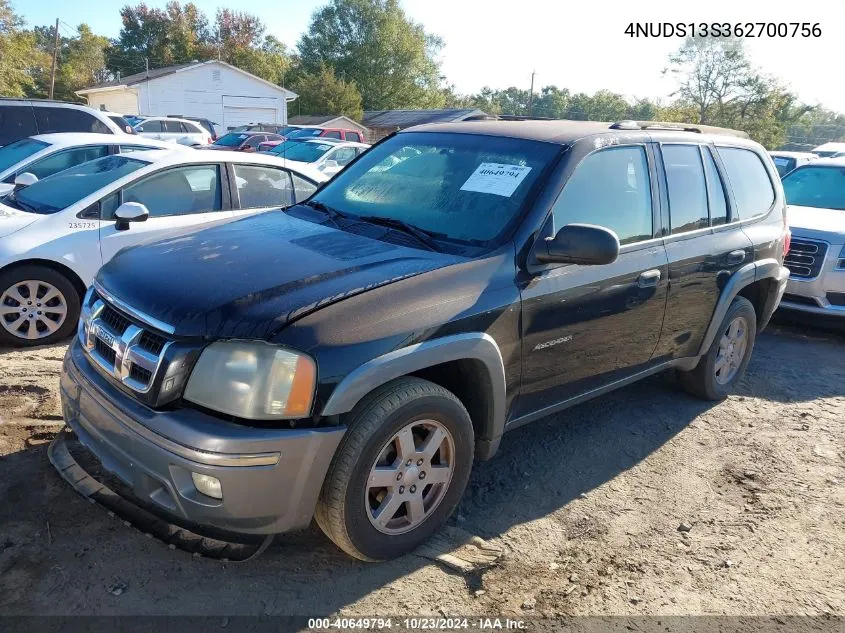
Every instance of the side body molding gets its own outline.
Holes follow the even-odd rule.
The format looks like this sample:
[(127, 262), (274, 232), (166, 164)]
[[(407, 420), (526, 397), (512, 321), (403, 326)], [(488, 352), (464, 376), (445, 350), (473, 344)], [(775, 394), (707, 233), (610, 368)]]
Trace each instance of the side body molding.
[[(487, 372), (489, 381), (489, 414), (478, 429), (477, 454), (480, 459), (489, 458), (495, 451), (505, 427), (506, 389), (504, 365), (499, 347), (492, 337), (484, 333), (464, 333), (431, 340), (392, 351), (367, 362), (351, 372), (338, 384), (322, 410), (322, 416), (343, 414), (351, 411), (360, 400), (375, 388), (401, 376), (446, 362), (466, 359), (479, 361)], [(484, 389), (487, 385), (479, 384), (478, 389)]]
[(758, 325), (759, 330), (765, 326), (778, 304), (783, 293), (790, 272), (774, 259), (764, 259), (755, 262), (751, 262), (736, 271), (725, 284), (708, 328), (698, 352), (699, 356), (706, 353), (716, 335), (718, 329), (731, 303), (741, 290), (752, 283), (766, 279), (771, 279), (775, 283), (767, 299), (763, 317)]

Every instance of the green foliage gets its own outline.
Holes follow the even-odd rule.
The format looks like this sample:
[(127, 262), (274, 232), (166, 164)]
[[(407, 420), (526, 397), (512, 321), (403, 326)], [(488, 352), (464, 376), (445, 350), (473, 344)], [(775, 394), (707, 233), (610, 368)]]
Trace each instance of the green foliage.
[(318, 73), (300, 73), (290, 88), (299, 94), (298, 100), (299, 110), (302, 114), (335, 114), (344, 115), (358, 121), (363, 117), (362, 97), (354, 84), (337, 78), (333, 69), (323, 66)]
[(50, 64), (50, 59), (45, 57), (42, 51), (37, 48), (36, 34), (23, 30), (23, 21), (13, 10), (7, 0), (0, 0), (0, 95), (16, 97), (28, 95), (35, 86), (35, 78), (30, 71), (34, 68), (39, 68)]
[(405, 14), (397, 0), (332, 0), (329, 4), (314, 13), (309, 27), (299, 41), (298, 48), (303, 70), (310, 73), (318, 73), (323, 65), (333, 69), (342, 80), (354, 83), (361, 92), (364, 109), (430, 108), (442, 106), (446, 100), (440, 85), (440, 70), (436, 55), (442, 46), (442, 40), (426, 33), (422, 25), (412, 22)]

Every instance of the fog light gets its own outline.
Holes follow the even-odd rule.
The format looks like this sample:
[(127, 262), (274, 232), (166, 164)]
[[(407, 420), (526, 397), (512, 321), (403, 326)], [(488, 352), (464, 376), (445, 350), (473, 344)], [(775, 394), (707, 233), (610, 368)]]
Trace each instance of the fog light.
[(213, 476), (192, 472), (192, 477), (194, 485), (199, 492), (212, 498), (223, 499), (221, 483), (218, 479)]

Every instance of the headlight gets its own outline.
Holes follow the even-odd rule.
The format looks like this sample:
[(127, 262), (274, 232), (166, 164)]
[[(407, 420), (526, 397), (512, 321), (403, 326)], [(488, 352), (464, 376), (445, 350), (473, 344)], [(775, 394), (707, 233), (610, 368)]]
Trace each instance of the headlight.
[(316, 367), (314, 361), (308, 356), (262, 342), (236, 341), (220, 341), (205, 347), (191, 374), (184, 395), (186, 400), (219, 412), (247, 419), (261, 420), (299, 418), (310, 414), (316, 382)]

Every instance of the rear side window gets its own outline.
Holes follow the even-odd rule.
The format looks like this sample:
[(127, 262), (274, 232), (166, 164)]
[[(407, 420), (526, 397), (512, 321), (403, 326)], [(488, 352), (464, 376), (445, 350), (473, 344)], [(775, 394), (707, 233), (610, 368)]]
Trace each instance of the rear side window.
[(759, 156), (754, 152), (745, 148), (718, 147), (717, 150), (724, 164), (729, 182), (736, 202), (735, 219), (747, 219), (767, 212), (775, 200), (775, 192), (767, 171)]
[(608, 228), (616, 232), (621, 244), (628, 244), (653, 238), (652, 202), (648, 166), (645, 149), (640, 146), (628, 146), (601, 150), (586, 157), (578, 166), (568, 181), (553, 207), (554, 222), (556, 231), (569, 223), (590, 223)]
[(296, 174), (292, 173), (291, 176), (294, 184), (295, 200), (298, 203), (310, 197), (317, 189), (317, 185), (301, 177)]
[(217, 165), (194, 165), (186, 167), (172, 168), (152, 175), (126, 188), (123, 193), (123, 202), (138, 202), (146, 206), (151, 217), (182, 215), (218, 211), (222, 209), (219, 170)]
[(164, 131), (168, 133), (181, 133), (184, 131), (183, 126), (179, 121), (163, 121)]
[(290, 175), (287, 171), (281, 169), (259, 166), (234, 165), (235, 178), (237, 185), (240, 201), (240, 207), (244, 209), (270, 207), (286, 207), (293, 204), (293, 188)]
[(661, 145), (666, 174), (669, 202), (671, 229), (672, 234), (687, 232), (709, 227), (706, 186), (700, 152), (697, 145)]
[(32, 107), (28, 106), (0, 106), (0, 145), (5, 145), (24, 138), (34, 135), (38, 133)]
[(727, 200), (723, 183), (717, 169), (709, 148), (703, 148), (704, 162), (711, 222), (711, 226), (717, 226), (727, 223)]
[(90, 146), (61, 151), (57, 152), (26, 167), (25, 171), (32, 173), (41, 179), (79, 164), (103, 157), (108, 154), (108, 146)]
[(35, 107), (34, 111), (39, 133), (84, 132), (111, 134), (112, 130), (89, 112), (72, 108), (40, 107)]

